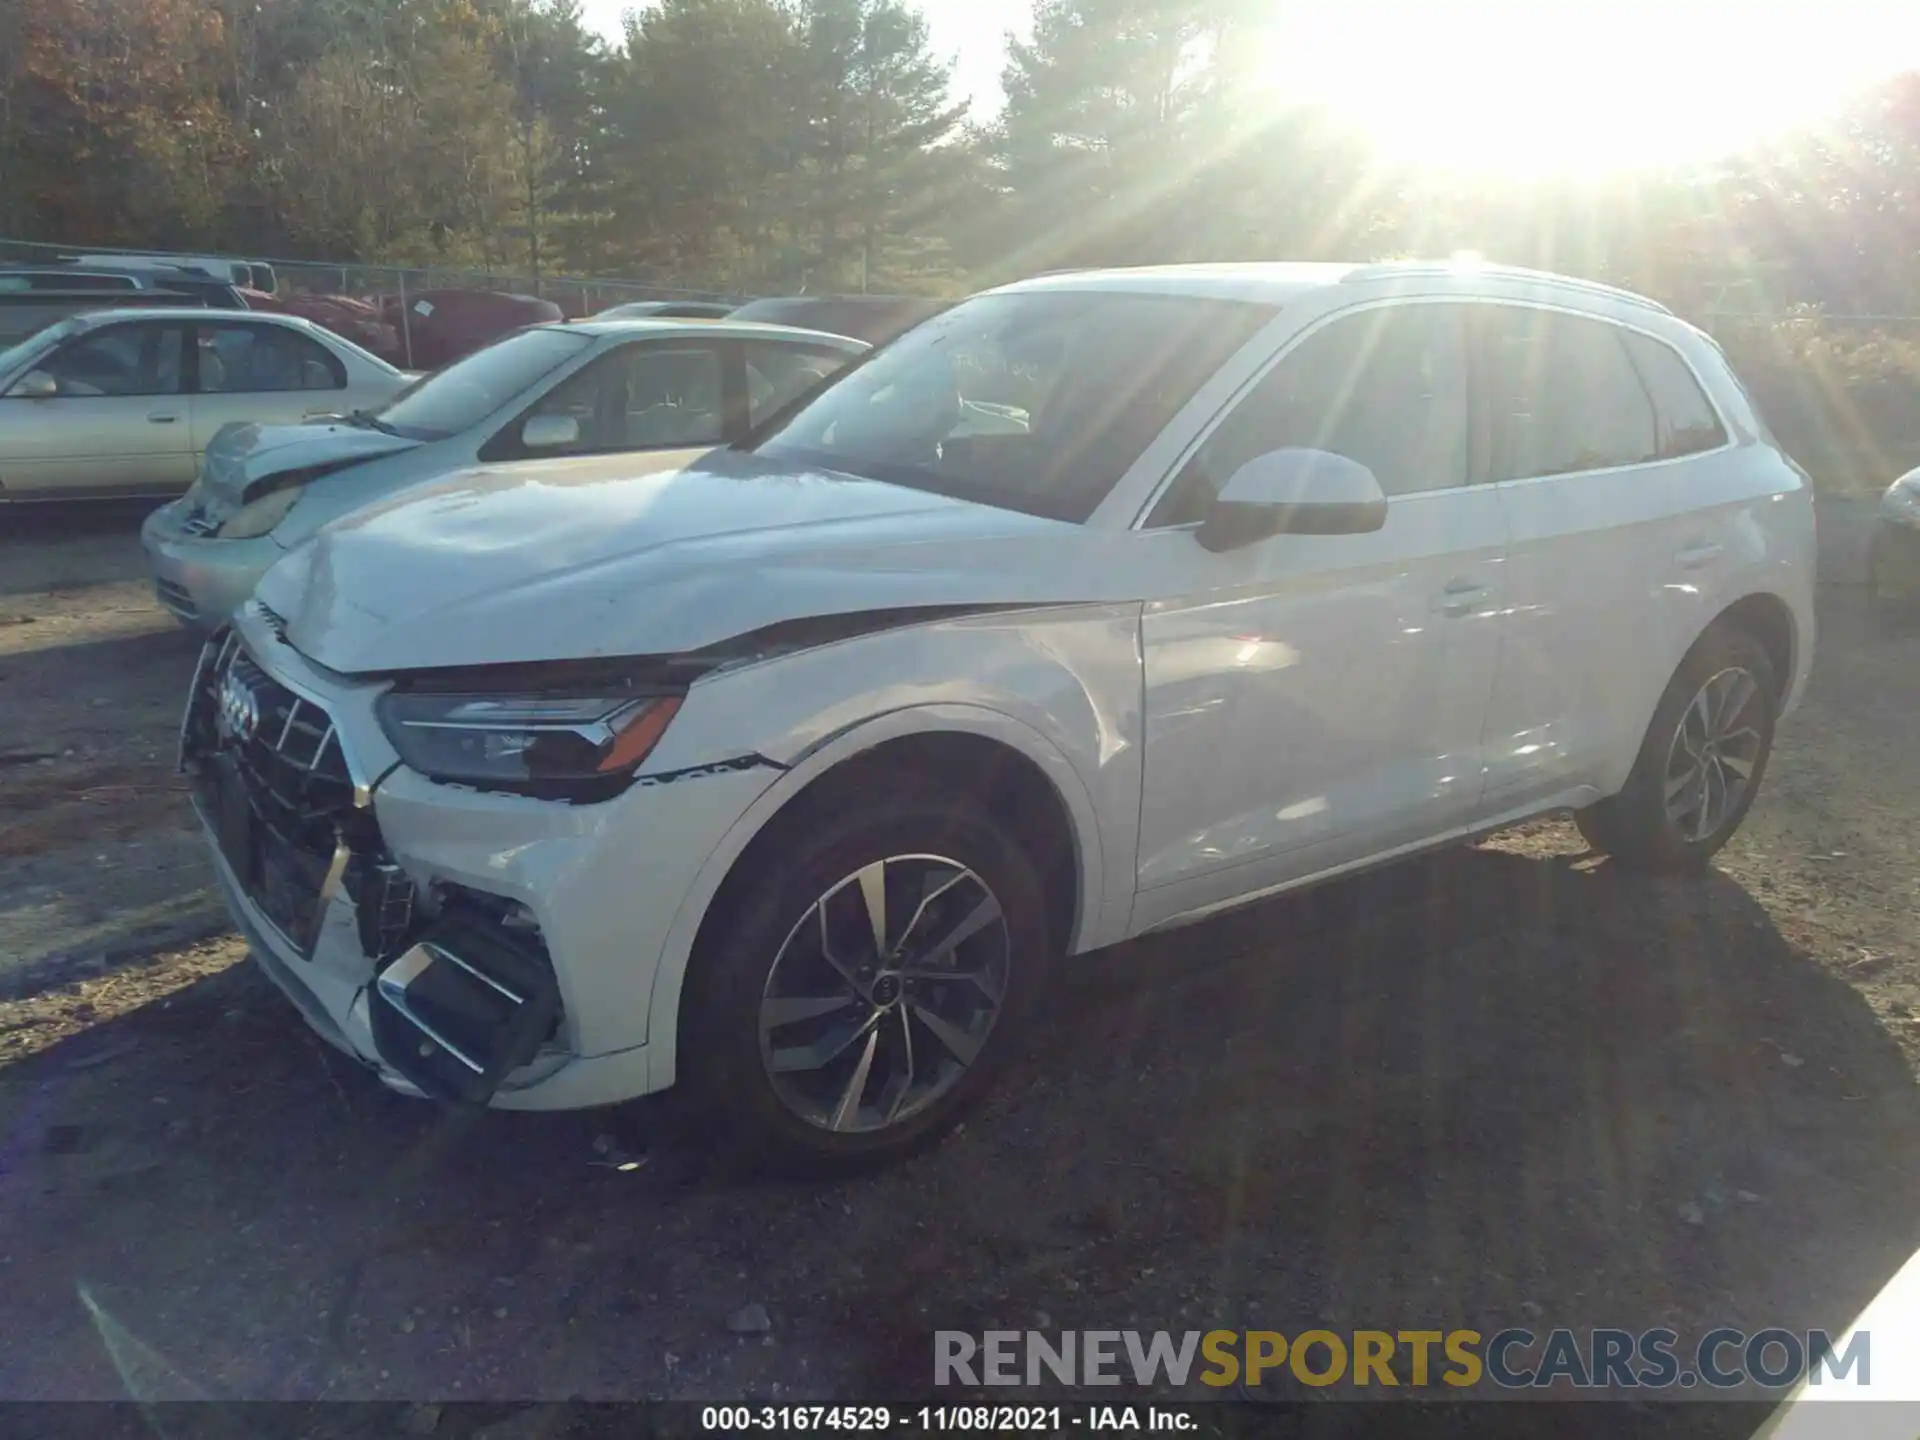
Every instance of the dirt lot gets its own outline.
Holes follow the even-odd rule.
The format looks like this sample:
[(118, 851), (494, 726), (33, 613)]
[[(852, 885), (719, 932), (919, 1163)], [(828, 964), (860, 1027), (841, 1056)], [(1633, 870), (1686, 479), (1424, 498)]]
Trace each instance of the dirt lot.
[[(1920, 1243), (1920, 942), (1913, 923), (1920, 896), (1920, 626), (1875, 622), (1853, 589), (1826, 590), (1819, 669), (1746, 830), (1704, 882), (1652, 882), (1585, 861), (1571, 827), (1555, 823), (1077, 963), (1061, 978), (1036, 1045), (987, 1110), (931, 1155), (886, 1174), (833, 1186), (725, 1183), (671, 1144), (627, 1172), (602, 1162), (645, 1147), (654, 1112), (455, 1121), (395, 1096), (322, 1048), (227, 935), (172, 767), (172, 726), (194, 647), (146, 597), (131, 512), (0, 517), (0, 1391), (0, 1398), (903, 1398), (927, 1393), (932, 1328), (1074, 1328), (1623, 1326), (1840, 1328)], [(728, 1317), (754, 1303), (768, 1313), (766, 1334), (731, 1334)]]

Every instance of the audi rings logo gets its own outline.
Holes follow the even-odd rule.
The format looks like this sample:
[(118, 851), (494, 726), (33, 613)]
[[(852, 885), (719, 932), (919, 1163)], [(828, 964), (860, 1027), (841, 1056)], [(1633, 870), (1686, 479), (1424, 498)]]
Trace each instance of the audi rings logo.
[(221, 679), (215, 698), (216, 727), (223, 737), (244, 742), (250, 741), (258, 730), (261, 717), (257, 693), (231, 667)]

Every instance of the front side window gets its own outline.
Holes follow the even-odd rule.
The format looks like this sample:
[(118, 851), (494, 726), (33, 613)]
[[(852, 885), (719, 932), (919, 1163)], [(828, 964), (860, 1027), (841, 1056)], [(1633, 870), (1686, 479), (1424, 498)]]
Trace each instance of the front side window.
[(1132, 292), (1059, 289), (1004, 292), (978, 296), (921, 323), (823, 391), (750, 445), (756, 454), (1062, 520), (1083, 522), (1184, 404), (1275, 312), (1268, 304)]
[(467, 430), (519, 397), (539, 380), (578, 356), (593, 343), (590, 336), (557, 328), (538, 327), (515, 332), (414, 383), (375, 414), (380, 425), (402, 435), (424, 441), (440, 440)]
[(1484, 312), (1485, 385), (1494, 429), (1492, 479), (1501, 480), (1548, 476), (1647, 463), (1659, 457), (1654, 411), (1624, 344), (1628, 332), (1603, 320), (1511, 305), (1489, 305)]
[(182, 358), (184, 350), (184, 327), (175, 323), (122, 324), (89, 333), (55, 351), (38, 366), (57, 380), (60, 396), (82, 397), (175, 395), (182, 392)]
[(1257, 456), (1284, 448), (1310, 448), (1338, 454), (1368, 466), (1388, 497), (1461, 486), (1468, 479), (1467, 376), (1463, 311), (1455, 304), (1385, 306), (1332, 322), (1289, 351), (1235, 406), (1194, 456), (1149, 523), (1171, 525), (1199, 522), (1232, 473)]
[(579, 438), (573, 445), (541, 454), (588, 453), (719, 444), (724, 434), (723, 358), (717, 345), (628, 344), (572, 374), (539, 402), (532, 413), (571, 416), (579, 426)]
[(68, 317), (54, 322), (19, 339), (12, 345), (0, 350), (0, 377), (4, 377), (32, 360), (35, 356), (47, 352), (72, 335), (84, 331), (86, 322), (76, 317)]
[(280, 326), (251, 324), (202, 324), (197, 325), (198, 390), (203, 394), (230, 394), (343, 389), (346, 385), (345, 367), (322, 346), (309, 337)]
[(1716, 449), (1726, 444), (1728, 437), (1715, 411), (1688, 364), (1672, 346), (1650, 336), (1634, 332), (1623, 332), (1624, 341), (1656, 410), (1659, 459), (1677, 458)]

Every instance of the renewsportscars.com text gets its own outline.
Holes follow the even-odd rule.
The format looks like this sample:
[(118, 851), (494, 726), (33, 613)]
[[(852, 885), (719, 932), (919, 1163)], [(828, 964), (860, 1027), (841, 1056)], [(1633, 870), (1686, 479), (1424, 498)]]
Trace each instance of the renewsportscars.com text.
[(1871, 1384), (1870, 1333), (1853, 1332), (1840, 1352), (1824, 1331), (1713, 1329), (1684, 1349), (1671, 1329), (1554, 1329), (1540, 1335), (1514, 1327), (1485, 1336), (1477, 1330), (1307, 1330), (1290, 1335), (1273, 1331), (1040, 1331), (934, 1332), (935, 1385), (1185, 1386), (1195, 1380), (1208, 1387), (1279, 1385), (1537, 1389), (1561, 1386), (1576, 1389), (1728, 1389), (1751, 1383), (1774, 1389), (1840, 1379), (1865, 1388)]

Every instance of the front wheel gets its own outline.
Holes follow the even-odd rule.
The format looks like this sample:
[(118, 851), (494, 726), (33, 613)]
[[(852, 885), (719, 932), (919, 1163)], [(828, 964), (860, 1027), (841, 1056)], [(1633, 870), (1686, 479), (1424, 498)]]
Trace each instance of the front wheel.
[(1049, 945), (1043, 885), (1024, 847), (992, 815), (965, 797), (902, 773), (826, 807), (811, 807), (806, 824), (784, 827), (749, 854), (731, 909), (702, 940), (690, 980), (681, 1050), (694, 1100), (734, 1159), (805, 1169), (839, 1168), (903, 1155), (945, 1131), (982, 1094), (1012, 1046), (1041, 981)]
[(1674, 675), (1656, 710), (1630, 777), (1620, 793), (1576, 814), (1576, 822), (1590, 845), (1624, 864), (1645, 870), (1698, 870), (1733, 836), (1754, 800), (1770, 757), (1779, 689), (1771, 660), (1763, 645), (1746, 632), (1728, 627), (1703, 636)]

